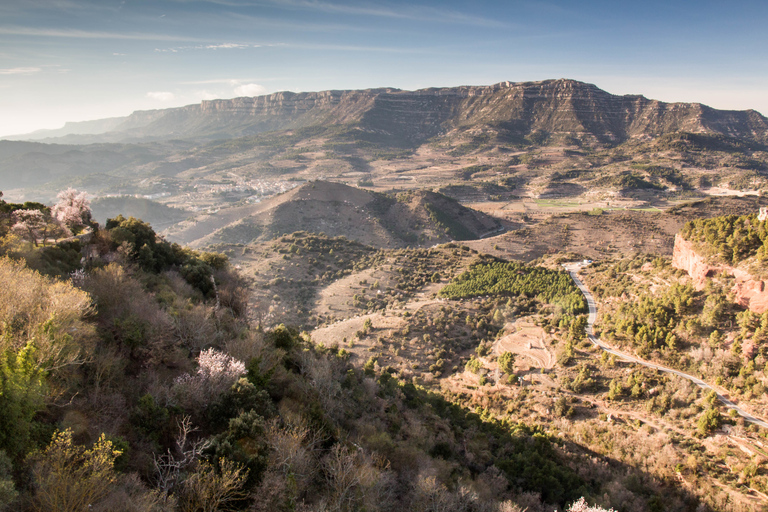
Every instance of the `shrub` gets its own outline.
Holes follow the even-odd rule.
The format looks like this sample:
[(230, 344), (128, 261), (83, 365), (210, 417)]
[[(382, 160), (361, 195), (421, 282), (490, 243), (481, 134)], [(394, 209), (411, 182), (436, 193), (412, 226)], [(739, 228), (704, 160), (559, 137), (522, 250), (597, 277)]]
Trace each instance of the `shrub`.
[(34, 416), (43, 406), (43, 376), (35, 367), (35, 349), (31, 342), (29, 345), (17, 353), (7, 350), (0, 355), (0, 416), (0, 451), (4, 451), (14, 458), (19, 457), (27, 452), (31, 443), (31, 427)]
[(211, 348), (201, 352), (197, 358), (198, 368), (196, 374), (183, 374), (175, 379), (172, 392), (182, 406), (192, 409), (199, 409), (207, 406), (232, 387), (246, 372), (245, 364), (220, 351)]
[(697, 432), (701, 437), (708, 436), (722, 425), (722, 416), (717, 408), (706, 409), (699, 419), (697, 426)]
[(184, 480), (180, 494), (180, 511), (185, 512), (214, 512), (223, 509), (233, 502), (244, 499), (247, 495), (243, 488), (248, 477), (248, 470), (237, 464), (226, 459), (219, 459), (218, 464), (218, 469), (206, 461), (200, 461), (195, 472)]
[(554, 408), (554, 412), (556, 416), (563, 417), (569, 417), (573, 416), (574, 412), (573, 408), (569, 406), (565, 397), (560, 397), (555, 401)]
[(120, 453), (104, 435), (89, 449), (83, 446), (73, 445), (71, 429), (55, 434), (50, 444), (43, 453), (34, 457), (33, 479), (35, 488), (33, 502), (35, 509), (41, 511), (78, 512), (86, 510), (107, 496), (117, 479), (113, 466), (115, 459)]
[(472, 355), (465, 365), (466, 370), (476, 374), (479, 373), (480, 369), (482, 368), (482, 364), (480, 360), (476, 358)]
[(254, 411), (242, 412), (235, 418), (230, 419), (227, 430), (213, 437), (209, 446), (205, 452), (214, 463), (218, 464), (220, 472), (226, 468), (220, 464), (224, 461), (231, 461), (240, 465), (248, 470), (248, 487), (258, 482), (268, 462), (269, 448), (266, 442), (264, 418)]
[(4, 451), (0, 450), (0, 510), (3, 510), (15, 500), (18, 495), (12, 479), (12, 464), (10, 459)]
[(284, 324), (280, 324), (273, 329), (267, 336), (268, 340), (277, 348), (289, 350), (295, 345), (295, 335)]
[(498, 359), (498, 363), (500, 370), (508, 375), (514, 374), (515, 354), (508, 352), (503, 352)]
[(30, 340), (35, 339), (35, 365), (43, 369), (52, 370), (79, 363), (88, 353), (94, 340), (94, 328), (83, 319), (92, 312), (91, 300), (88, 294), (66, 282), (55, 282), (24, 266), (7, 258), (0, 258), (0, 336), (0, 350), (21, 350)]
[(212, 427), (225, 426), (229, 419), (237, 416), (245, 411), (254, 411), (266, 418), (274, 416), (276, 412), (273, 404), (266, 390), (257, 388), (253, 383), (243, 376), (218, 400), (211, 404), (206, 411), (209, 423)]

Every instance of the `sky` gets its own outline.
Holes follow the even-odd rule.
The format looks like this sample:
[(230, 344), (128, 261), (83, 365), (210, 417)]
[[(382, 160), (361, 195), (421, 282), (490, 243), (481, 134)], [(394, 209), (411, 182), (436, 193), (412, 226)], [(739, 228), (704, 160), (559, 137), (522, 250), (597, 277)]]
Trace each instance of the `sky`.
[(613, 94), (638, 94), (664, 101), (700, 102), (720, 109), (755, 109), (768, 116), (768, 1), (653, 0), (489, 1), (421, 0), (405, 1), (291, 0), (0, 0), (0, 136), (62, 127), (65, 122), (124, 116), (134, 111), (182, 106), (206, 99), (261, 95), (279, 91), (309, 91), (387, 87), (406, 89), (569, 78), (592, 83)]

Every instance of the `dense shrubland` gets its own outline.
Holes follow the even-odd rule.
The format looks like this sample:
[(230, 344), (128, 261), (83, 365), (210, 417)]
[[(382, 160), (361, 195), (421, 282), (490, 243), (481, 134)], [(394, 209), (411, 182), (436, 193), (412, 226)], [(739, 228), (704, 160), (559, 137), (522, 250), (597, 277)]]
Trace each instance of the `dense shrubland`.
[(566, 272), (550, 270), (542, 267), (530, 266), (516, 262), (490, 261), (476, 264), (440, 291), (440, 295), (447, 298), (458, 298), (492, 294), (504, 296), (524, 296), (537, 299), (543, 303), (554, 304), (570, 315), (587, 312), (587, 306), (583, 296)]
[(687, 223), (681, 231), (683, 238), (698, 244), (702, 247), (704, 254), (729, 264), (737, 264), (746, 259), (757, 256), (758, 261), (762, 263), (768, 259), (768, 229), (765, 221), (758, 221), (755, 214), (740, 216), (730, 215), (705, 219), (698, 219)]
[[(85, 258), (68, 261), (69, 272), (53, 271), (47, 276), (26, 266), (26, 258), (44, 250), (18, 241), (2, 244), (6, 255), (0, 261), (0, 321), (1, 335), (0, 505), (32, 510), (363, 510), (426, 510), (519, 511), (518, 500), (537, 511), (542, 501), (561, 506), (597, 489), (570, 469), (554, 438), (539, 428), (469, 411), (409, 382), (387, 368), (367, 372), (351, 365), (343, 351), (314, 345), (308, 335), (282, 325), (265, 332), (247, 322), (241, 281), (221, 255), (190, 251), (161, 240), (148, 225), (136, 219), (117, 217), (70, 249)], [(310, 248), (298, 242), (294, 254)]]

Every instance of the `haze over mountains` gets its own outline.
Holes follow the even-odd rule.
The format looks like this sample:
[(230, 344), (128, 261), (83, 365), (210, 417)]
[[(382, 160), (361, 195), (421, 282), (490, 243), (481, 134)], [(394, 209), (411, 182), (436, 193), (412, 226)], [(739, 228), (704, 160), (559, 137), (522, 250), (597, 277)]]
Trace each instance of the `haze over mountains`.
[(264, 96), (207, 101), (178, 108), (136, 112), (126, 117), (67, 124), (61, 130), (49, 130), (5, 138), (76, 144), (103, 142), (140, 142), (174, 139), (209, 139), (234, 138), (272, 131), (322, 125), (346, 125), (383, 141), (404, 144), (414, 144), (458, 127), (486, 124), (496, 125), (510, 135), (524, 136), (537, 130), (552, 134), (571, 133), (588, 135), (603, 143), (619, 143), (631, 137), (656, 136), (675, 131), (703, 132), (750, 138), (763, 142), (768, 140), (768, 120), (756, 111), (721, 111), (696, 103), (666, 103), (636, 95), (618, 96), (610, 94), (593, 85), (565, 79), (518, 83), (504, 82), (489, 86), (468, 86), (407, 91), (385, 88), (354, 91), (327, 91), (302, 93), (280, 92)]
[[(136, 112), (126, 117), (67, 124), (63, 129), (31, 134), (26, 141), (0, 141), (0, 173), (4, 193), (9, 199), (51, 201), (59, 190), (72, 186), (95, 196), (94, 207), (100, 221), (120, 213), (144, 217), (173, 240), (200, 246), (209, 243), (246, 243), (297, 230), (321, 230), (330, 234), (359, 233), (358, 240), (369, 244), (375, 232), (384, 247), (476, 237), (499, 227), (483, 220), (480, 227), (456, 228), (467, 218), (490, 214), (511, 225), (525, 224), (532, 207), (524, 202), (559, 199), (604, 206), (618, 204), (663, 208), (677, 200), (768, 188), (764, 175), (768, 172), (768, 119), (755, 111), (721, 111), (696, 103), (666, 103), (639, 96), (615, 96), (589, 84), (564, 79), (404, 91), (386, 88), (353, 91), (283, 92), (264, 96), (208, 101), (179, 108)], [(322, 205), (311, 215), (282, 214), (297, 207), (292, 195), (274, 196), (314, 180), (331, 181), (338, 202), (353, 193), (349, 186), (365, 187), (399, 206), (390, 212), (379, 197), (374, 215), (358, 205), (348, 212), (344, 203), (332, 203), (316, 188), (302, 188), (313, 204)], [(450, 205), (449, 197), (482, 212), (459, 218), (460, 208), (448, 206), (454, 233), (424, 231), (430, 213), (421, 205), (415, 210), (395, 201), (397, 192), (427, 190), (418, 197), (430, 204)]]

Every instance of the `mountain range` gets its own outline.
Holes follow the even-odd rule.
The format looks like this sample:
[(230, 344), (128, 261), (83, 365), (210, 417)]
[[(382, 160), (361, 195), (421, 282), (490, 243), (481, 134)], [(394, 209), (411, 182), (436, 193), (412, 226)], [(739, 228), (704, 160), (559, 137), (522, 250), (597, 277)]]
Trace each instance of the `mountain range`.
[[(696, 103), (665, 103), (636, 95), (616, 96), (583, 82), (559, 80), (403, 91), (391, 88), (301, 93), (282, 92), (264, 96), (209, 101), (178, 108), (136, 112), (127, 117), (68, 124), (65, 128), (19, 137), (33, 140), (0, 140), (0, 188), (8, 199), (52, 202), (58, 191), (71, 186), (95, 196), (95, 212), (100, 220), (122, 213), (145, 217), (171, 239), (198, 247), (222, 243), (250, 243), (298, 230), (321, 231), (331, 236), (354, 233), (355, 240), (390, 247), (478, 237), (498, 227), (475, 209), (515, 226), (527, 225), (538, 201), (562, 200), (563, 204), (664, 208), (692, 198), (768, 190), (768, 119), (755, 111), (721, 111)], [(449, 211), (436, 231), (429, 226), (439, 211)], [(344, 201), (353, 196), (359, 199), (354, 205)]]
[(243, 137), (265, 132), (316, 126), (340, 125), (361, 132), (361, 136), (377, 141), (403, 145), (413, 145), (460, 127), (487, 125), (495, 126), (509, 135), (521, 137), (538, 131), (550, 134), (572, 134), (589, 136), (602, 143), (615, 144), (634, 137), (657, 136), (676, 131), (718, 134), (768, 142), (768, 120), (755, 110), (741, 111), (717, 110), (698, 103), (667, 103), (635, 95), (618, 96), (605, 92), (594, 85), (566, 79), (521, 83), (503, 82), (489, 86), (464, 86), (407, 91), (389, 88), (295, 93), (281, 92), (263, 96), (208, 101), (177, 108), (135, 112), (127, 117), (68, 124), (60, 130), (48, 130), (8, 138), (74, 144), (105, 142), (129, 143), (176, 139), (210, 140)]

